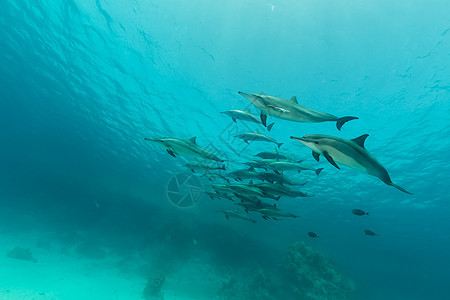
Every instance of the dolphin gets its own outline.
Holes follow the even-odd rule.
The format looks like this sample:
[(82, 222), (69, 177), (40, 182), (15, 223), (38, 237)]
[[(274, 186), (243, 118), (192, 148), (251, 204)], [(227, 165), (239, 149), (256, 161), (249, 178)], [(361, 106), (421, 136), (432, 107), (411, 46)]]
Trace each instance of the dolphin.
[(194, 161), (192, 162), (188, 162), (185, 166), (190, 169), (194, 174), (195, 172), (195, 170), (207, 170), (205, 171), (214, 170), (225, 170), (225, 165), (214, 164), (210, 164), (203, 162)]
[(145, 140), (153, 142), (160, 146), (165, 148), (166, 150), (171, 156), (176, 157), (176, 155), (183, 155), (212, 160), (220, 162), (224, 162), (224, 161), (200, 146), (196, 142), (196, 136), (186, 140), (168, 137), (163, 138), (155, 138), (153, 139), (145, 138)]
[(219, 212), (224, 213), (225, 216), (228, 221), (230, 217), (238, 218), (249, 221), (253, 223), (254, 223), (257, 221), (250, 218), (249, 218), (245, 215), (239, 211), (235, 210), (221, 210), (216, 212)]
[(242, 163), (249, 166), (250, 167), (254, 168), (258, 168), (265, 169), (267, 172), (267, 167), (266, 165), (272, 162), (279, 161), (275, 159), (262, 159), (258, 160), (254, 160)]
[(256, 186), (255, 185), (254, 186), (252, 181), (251, 180), (249, 184), (231, 184), (227, 185), (237, 194), (240, 194), (248, 196), (262, 196), (262, 197), (266, 196), (262, 190)]
[(278, 149), (275, 149), (271, 151), (264, 151), (259, 153), (253, 156), (261, 157), (259, 158), (266, 159), (285, 160), (288, 159), (288, 155), (284, 154), (279, 152)]
[(237, 119), (245, 121), (247, 121), (262, 125), (267, 127), (267, 130), (270, 131), (275, 123), (268, 124), (270, 125), (263, 124), (261, 120), (256, 116), (252, 114), (247, 110), (248, 111), (236, 110), (227, 110), (229, 111), (220, 112), (227, 115), (231, 117), (233, 121), (237, 123), (236, 121)]
[(222, 175), (217, 173), (205, 173), (200, 177), (204, 177), (211, 181), (216, 181), (214, 180), (221, 179), (227, 181), (228, 183), (230, 182), (229, 179)]
[(302, 183), (294, 181), (280, 174), (273, 173), (269, 172), (263, 172), (265, 173), (261, 173), (264, 179), (265, 180), (271, 183), (276, 182), (282, 184), (294, 185), (298, 185), (302, 186), (306, 184), (307, 182)]
[(262, 141), (276, 143), (279, 149), (283, 143), (279, 143), (273, 138), (267, 135), (260, 133), (256, 130), (253, 132), (248, 132), (243, 134), (239, 134), (235, 136), (233, 136), (244, 140), (247, 144), (249, 140), (252, 141)]
[(282, 209), (277, 208), (276, 204), (275, 204), (272, 206), (257, 210), (263, 215), (263, 218), (267, 220), (267, 219), (271, 218), (277, 220), (278, 220), (279, 217), (290, 217), (295, 218), (299, 217), (295, 215), (286, 211), (280, 210)]
[(255, 185), (260, 188), (262, 190), (267, 193), (272, 193), (277, 195), (293, 197), (310, 197), (314, 196), (303, 192), (289, 188), (281, 184), (260, 183)]
[(320, 172), (324, 169), (322, 168), (315, 169), (314, 167), (304, 164), (300, 163), (303, 161), (294, 162), (284, 161), (278, 161), (276, 162), (268, 163), (267, 168), (274, 170), (275, 172), (279, 174), (279, 171), (286, 171), (291, 170), (300, 172), (302, 170), (310, 170), (315, 171), (316, 175), (319, 176)]
[(266, 94), (247, 94), (243, 92), (237, 92), (247, 99), (257, 107), (261, 112), (261, 120), (263, 124), (266, 124), (267, 115), (291, 121), (306, 123), (314, 123), (330, 121), (337, 121), (336, 125), (338, 130), (347, 122), (351, 120), (358, 119), (357, 117), (349, 116), (339, 118), (331, 114), (321, 112), (304, 107), (298, 104), (296, 97), (294, 96), (289, 100), (277, 97), (265, 95)]
[(332, 165), (339, 169), (338, 162), (349, 167), (376, 177), (378, 178), (386, 184), (394, 187), (405, 193), (412, 194), (401, 187), (392, 182), (387, 171), (376, 158), (371, 155), (365, 148), (364, 143), (368, 135), (368, 134), (349, 140), (327, 135), (313, 134), (302, 137), (295, 137), (291, 136), (291, 139), (298, 140), (313, 151), (313, 157), (319, 162), (319, 154), (323, 155)]
[(231, 172), (227, 175), (230, 177), (231, 177), (235, 178), (238, 181), (242, 181), (242, 179), (255, 179), (264, 180), (264, 178), (262, 174), (258, 172), (255, 171), (253, 167), (248, 168), (250, 169), (244, 170), (239, 170)]

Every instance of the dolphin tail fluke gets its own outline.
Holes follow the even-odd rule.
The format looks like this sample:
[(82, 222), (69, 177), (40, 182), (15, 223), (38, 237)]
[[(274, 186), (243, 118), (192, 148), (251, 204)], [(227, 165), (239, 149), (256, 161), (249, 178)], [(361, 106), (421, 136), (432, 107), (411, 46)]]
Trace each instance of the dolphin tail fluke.
[(271, 131), (272, 127), (273, 127), (274, 123), (272, 123), (268, 125), (267, 128), (268, 131)]
[(319, 176), (321, 172), (324, 168), (319, 168), (315, 170), (316, 175)]
[(282, 143), (278, 143), (277, 146), (278, 144), (278, 148), (279, 148), (284, 144)]
[(358, 117), (348, 116), (340, 118), (337, 121), (336, 125), (338, 130), (341, 130), (341, 128), (346, 122), (356, 119), (358, 119)]
[(392, 186), (403, 192), (408, 194), (412, 195), (414, 194), (407, 191), (398, 185), (397, 185), (393, 183), (389, 185), (391, 185)]

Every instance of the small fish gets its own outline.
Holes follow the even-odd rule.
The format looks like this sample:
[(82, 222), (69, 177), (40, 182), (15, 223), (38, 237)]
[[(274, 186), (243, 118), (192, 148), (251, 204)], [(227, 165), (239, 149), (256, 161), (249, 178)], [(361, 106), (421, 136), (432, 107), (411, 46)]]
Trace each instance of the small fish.
[(313, 232), (308, 232), (308, 236), (310, 236), (312, 238), (318, 238), (319, 236), (319, 235)]
[(352, 212), (353, 214), (358, 216), (369, 215), (369, 213), (364, 211), (360, 209), (353, 209)]
[(367, 230), (364, 230), (365, 235), (370, 236), (377, 236), (379, 235), (374, 232), (370, 230), (366, 229)]

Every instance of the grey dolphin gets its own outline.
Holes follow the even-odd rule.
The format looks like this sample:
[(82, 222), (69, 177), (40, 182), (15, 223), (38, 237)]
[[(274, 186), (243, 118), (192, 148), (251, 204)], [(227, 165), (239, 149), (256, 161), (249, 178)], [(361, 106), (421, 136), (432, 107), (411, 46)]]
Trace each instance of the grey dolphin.
[(270, 125), (263, 124), (261, 120), (256, 116), (252, 114), (248, 111), (236, 110), (227, 110), (229, 111), (220, 112), (227, 115), (231, 117), (234, 122), (238, 119), (240, 120), (247, 121), (262, 125), (267, 127), (267, 130), (270, 131), (275, 123), (268, 124)]
[(267, 165), (267, 168), (274, 170), (276, 172), (283, 171), (287, 171), (291, 170), (292, 171), (296, 171), (300, 172), (302, 170), (309, 170), (314, 171), (317, 176), (319, 176), (320, 172), (324, 169), (322, 168), (315, 169), (314, 167), (304, 164), (300, 163), (303, 161), (294, 162), (288, 161), (275, 161), (277, 162), (272, 162)]
[(331, 114), (318, 111), (299, 105), (295, 96), (289, 100), (277, 97), (260, 94), (247, 94), (243, 92), (237, 92), (247, 99), (257, 107), (261, 112), (261, 120), (263, 124), (266, 124), (267, 115), (269, 115), (282, 119), (298, 122), (309, 123), (314, 123), (330, 121), (337, 121), (336, 125), (339, 131), (343, 125), (343, 124), (351, 120), (358, 119), (357, 117), (348, 116), (339, 118)]
[(210, 164), (205, 162), (195, 161), (191, 161), (193, 162), (188, 162), (185, 166), (190, 169), (194, 174), (195, 172), (195, 170), (203, 170), (207, 171), (214, 170), (226, 170), (225, 165), (214, 164)]
[(239, 211), (235, 210), (221, 210), (216, 212), (219, 212), (224, 213), (225, 216), (228, 221), (230, 217), (238, 218), (249, 221), (253, 223), (254, 223), (257, 221), (250, 218), (249, 218), (245, 215)]
[(222, 162), (224, 161), (200, 146), (196, 142), (196, 137), (193, 137), (187, 140), (180, 139), (168, 137), (162, 138), (155, 138), (153, 139), (145, 138), (145, 140), (153, 142), (162, 147), (166, 149), (166, 150), (171, 156), (176, 157), (176, 155), (185, 155), (193, 157), (202, 158)]
[(267, 193), (271, 193), (277, 195), (293, 197), (313, 197), (313, 196), (303, 192), (289, 188), (281, 184), (260, 183), (255, 185), (258, 187), (262, 190)]
[(269, 218), (275, 219), (276, 220), (280, 217), (290, 217), (295, 218), (300, 217), (286, 211), (280, 210), (282, 209), (277, 208), (276, 204), (273, 206), (272, 206), (257, 210), (263, 215), (263, 218), (267, 220)]
[(371, 155), (365, 148), (364, 143), (369, 134), (365, 134), (352, 140), (348, 140), (332, 136), (317, 134), (307, 135), (301, 138), (291, 136), (291, 139), (298, 140), (312, 150), (314, 158), (318, 161), (321, 153), (332, 165), (339, 169), (338, 162), (349, 167), (376, 177), (378, 178), (386, 184), (394, 187), (405, 193), (412, 194), (401, 187), (392, 182), (387, 171), (376, 158)]
[(254, 155), (263, 159), (274, 159), (279, 160), (288, 159), (288, 155), (283, 153), (281, 153), (277, 150), (279, 149), (275, 149), (271, 151), (264, 151)]
[(262, 141), (276, 143), (279, 149), (283, 143), (279, 143), (273, 138), (267, 135), (260, 133), (256, 130), (253, 132), (248, 132), (243, 134), (239, 134), (235, 136), (233, 136), (244, 140), (247, 144), (249, 140), (252, 141)]

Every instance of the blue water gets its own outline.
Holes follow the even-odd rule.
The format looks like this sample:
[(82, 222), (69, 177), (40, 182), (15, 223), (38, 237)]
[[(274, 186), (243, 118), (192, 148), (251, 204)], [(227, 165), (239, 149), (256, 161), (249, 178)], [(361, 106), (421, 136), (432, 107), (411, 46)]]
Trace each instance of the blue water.
[[(176, 267), (202, 254), (222, 272), (242, 275), (258, 267), (275, 271), (290, 243), (302, 241), (333, 260), (342, 273), (356, 282), (355, 299), (447, 299), (450, 294), (448, 279), (450, 244), (450, 174), (448, 153), (450, 149), (450, 22), (448, 1), (354, 1), (268, 1), (262, 0), (240, 1), (133, 1), (79, 0), (49, 1), (3, 0), (0, 12), (0, 136), (2, 143), (0, 150), (0, 232), (20, 235), (32, 231), (52, 232), (57, 237), (52, 243), (66, 243), (67, 248), (90, 240), (90, 255), (99, 247), (120, 258), (146, 251), (159, 254), (157, 269), (165, 270), (169, 279)], [(260, 114), (238, 91), (268, 94), (288, 99), (295, 95), (301, 105), (341, 116), (352, 115), (360, 117), (337, 131), (334, 122), (303, 124), (268, 117), (275, 125), (269, 134), (284, 144), (282, 150), (325, 170), (319, 177), (304, 173), (309, 182), (305, 188), (315, 198), (281, 198), (279, 206), (302, 217), (268, 222), (254, 215), (258, 222), (254, 224), (234, 219), (229, 222), (215, 210), (233, 208), (232, 202), (202, 197), (194, 207), (179, 209), (167, 200), (167, 185), (173, 175), (186, 171), (184, 157), (174, 158), (143, 138), (167, 136), (187, 139), (195, 135), (200, 146), (212, 145), (226, 154), (228, 169), (236, 169), (239, 163), (261, 151), (273, 149), (273, 144), (256, 143), (243, 150), (245, 144), (230, 138), (228, 131), (255, 129), (250, 123), (234, 123), (220, 111), (249, 108), (255, 114)], [(345, 167), (338, 171), (324, 159), (316, 164), (308, 148), (288, 138), (311, 133), (328, 134), (350, 139), (368, 133), (366, 148), (386, 167), (393, 181), (415, 194), (407, 195), (370, 176)], [(353, 207), (370, 211), (370, 216), (358, 217), (351, 214)], [(361, 231), (368, 228), (380, 233), (378, 237), (368, 238)], [(319, 232), (320, 239), (311, 239), (305, 234), (309, 231)], [(145, 279), (149, 272), (134, 272)], [(23, 284), (34, 279), (24, 276)], [(142, 292), (144, 284), (135, 288)]]

